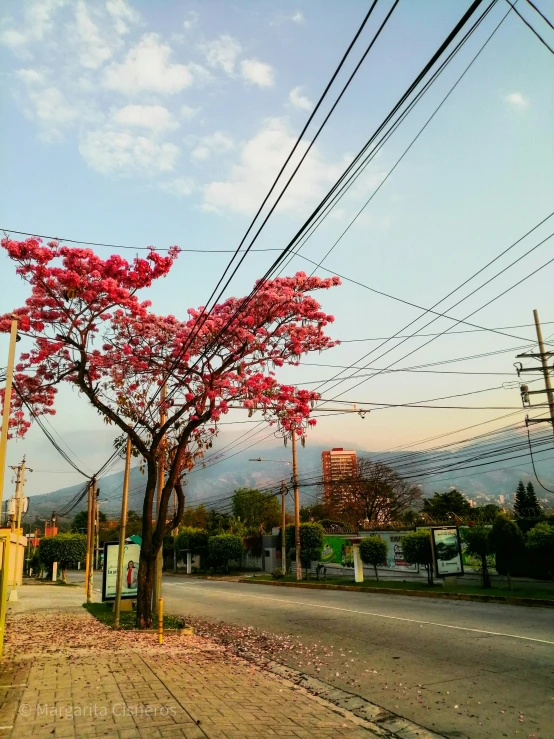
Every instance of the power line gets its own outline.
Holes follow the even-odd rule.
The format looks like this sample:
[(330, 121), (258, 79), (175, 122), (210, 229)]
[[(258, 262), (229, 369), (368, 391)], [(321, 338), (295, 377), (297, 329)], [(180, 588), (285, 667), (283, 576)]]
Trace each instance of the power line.
[(536, 30), (531, 23), (526, 20), (523, 15), (519, 12), (515, 6), (510, 0), (505, 0), (511, 7), (520, 19), (533, 33), (546, 48), (554, 55), (554, 50), (542, 37)]
[[(485, 332), (491, 331), (496, 332), (511, 329), (534, 327), (534, 324), (523, 324), (519, 325), (505, 326), (500, 327), (468, 329), (457, 331), (450, 331), (449, 333), (453, 335), (457, 334), (461, 334)], [(347, 343), (356, 343), (361, 342), (387, 340), (392, 337), (375, 337), (352, 339), (341, 339), (340, 341), (341, 345)], [(415, 338), (434, 336), (438, 336), (441, 334), (435, 333), (426, 334), (418, 333)], [(409, 334), (407, 335), (395, 335), (394, 338), (414, 338), (414, 334)], [(554, 322), (542, 322), (542, 325), (546, 325), (553, 324)], [(450, 318), (448, 315), (444, 317)]]
[(531, 0), (526, 0), (527, 2), (541, 17), (550, 27), (550, 28), (554, 30), (554, 26), (550, 21), (541, 11)]

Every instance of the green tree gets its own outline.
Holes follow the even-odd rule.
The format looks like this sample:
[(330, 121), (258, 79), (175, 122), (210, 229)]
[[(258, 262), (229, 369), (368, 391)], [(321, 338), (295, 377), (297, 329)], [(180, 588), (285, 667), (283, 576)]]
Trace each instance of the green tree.
[(375, 574), (377, 581), (379, 580), (377, 567), (386, 561), (388, 550), (387, 542), (377, 536), (363, 537), (359, 546), (361, 559), (363, 563), (374, 567)]
[(232, 511), (235, 518), (240, 520), (247, 528), (262, 533), (267, 533), (271, 531), (272, 527), (280, 525), (281, 516), (281, 504), (275, 495), (262, 493), (256, 489), (242, 488), (234, 492), (232, 502)]
[(243, 548), (241, 537), (233, 534), (218, 534), (209, 538), (208, 545), (208, 550), (210, 561), (216, 566), (223, 567), (227, 573), (229, 570), (229, 560), (240, 560), (242, 556)]
[(502, 512), (502, 510), (498, 505), (492, 504), (484, 504), (486, 505), (475, 507), (472, 511), (473, 520), (481, 524), (493, 522), (498, 514)]
[(408, 534), (401, 538), (401, 543), (403, 552), (404, 560), (411, 564), (417, 564), (424, 567), (427, 570), (428, 584), (433, 586), (433, 557), (430, 532), (427, 530), (419, 530), (419, 531)]
[(301, 523), (308, 522), (321, 521), (327, 517), (327, 507), (325, 504), (318, 503), (308, 506), (302, 506), (300, 509), (300, 519)]
[(39, 546), (39, 554), (41, 562), (51, 567), (56, 561), (62, 570), (62, 581), (66, 582), (67, 569), (70, 565), (85, 561), (86, 555), (87, 536), (74, 533), (67, 533), (41, 539)]
[[(318, 523), (305, 522), (300, 525), (300, 538), (301, 560), (302, 565), (307, 571), (310, 566), (312, 561), (318, 561), (322, 556), (324, 531), (322, 525)], [(286, 530), (286, 545), (287, 551), (295, 551), (295, 538), (296, 526), (288, 526)]]
[(516, 489), (514, 504), (514, 511), (517, 516), (523, 518), (527, 517), (527, 509), (528, 505), (527, 500), (527, 493), (526, 489), (522, 480), (520, 480)]
[(209, 535), (207, 531), (199, 528), (189, 527), (183, 527), (180, 531), (177, 541), (177, 547), (178, 553), (189, 551), (194, 555), (206, 556), (208, 550), (208, 543)]
[(231, 517), (229, 513), (221, 513), (213, 509), (209, 509), (207, 512), (206, 528), (210, 534), (219, 534), (228, 532), (232, 522)]
[(459, 491), (455, 489), (444, 493), (435, 493), (432, 498), (424, 499), (423, 512), (429, 515), (435, 522), (449, 521), (452, 517), (451, 513), (462, 518), (470, 517), (472, 509), (469, 502), (465, 496)]
[(494, 522), (490, 531), (491, 546), (496, 554), (497, 560), (500, 556), (502, 562), (505, 564), (510, 590), (512, 590), (511, 573), (514, 564), (517, 559), (521, 555), (524, 548), (524, 539), (523, 534), (515, 522), (504, 515), (499, 515)]
[(554, 580), (554, 527), (545, 522), (540, 522), (533, 527), (527, 534), (527, 548), (535, 558), (536, 557), (549, 573)]
[(482, 586), (487, 589), (492, 587), (488, 563), (487, 556), (495, 552), (490, 534), (490, 529), (482, 525), (478, 525), (463, 531), (463, 538), (467, 545), (466, 552), (476, 557), (480, 560), (480, 567), (482, 579)]
[(542, 507), (539, 502), (535, 492), (533, 484), (529, 481), (526, 486), (527, 500), (527, 517), (532, 518), (538, 518), (543, 515), (543, 511)]
[[(71, 527), (73, 531), (77, 533), (88, 533), (88, 511), (84, 510), (77, 513), (72, 522)], [(104, 524), (107, 520), (107, 517), (105, 513), (100, 510), (99, 513), (99, 522)]]
[(185, 509), (181, 522), (182, 526), (203, 529), (207, 529), (208, 523), (208, 512), (204, 504), (201, 504), (195, 507), (192, 506)]

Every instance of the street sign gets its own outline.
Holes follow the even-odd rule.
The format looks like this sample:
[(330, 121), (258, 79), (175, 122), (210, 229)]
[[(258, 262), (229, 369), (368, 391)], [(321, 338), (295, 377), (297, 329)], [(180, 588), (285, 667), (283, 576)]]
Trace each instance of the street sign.
[[(140, 545), (126, 540), (124, 547), (123, 570), (122, 599), (136, 599), (137, 595), (138, 571), (140, 555)], [(114, 601), (116, 596), (119, 542), (106, 542), (104, 545), (104, 563), (102, 589), (102, 601)]]

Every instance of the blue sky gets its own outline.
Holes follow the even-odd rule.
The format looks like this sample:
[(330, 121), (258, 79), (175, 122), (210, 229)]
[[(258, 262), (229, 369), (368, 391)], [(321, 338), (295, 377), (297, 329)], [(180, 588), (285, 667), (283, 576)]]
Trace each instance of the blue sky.
[[(298, 2), (69, 2), (62, 0), (5, 3), (0, 35), (5, 100), (1, 227), (70, 238), (142, 247), (150, 244), (210, 250), (234, 249), (368, 8), (368, 3)], [(428, 308), (549, 214), (552, 204), (553, 57), (512, 12), (428, 127), (317, 273), (329, 270)], [(259, 240), (258, 248), (282, 248), (406, 88), (470, 3), (466, 0), (402, 0)], [(509, 8), (500, 1), (463, 49), (374, 160), (370, 167), (301, 252), (318, 263), (394, 164)], [(350, 415), (321, 420), (312, 436), (317, 442), (381, 450), (505, 415), (510, 411), (388, 409), (374, 412), (364, 421)], [(342, 397), (353, 401), (400, 403), (496, 387), (512, 379), (514, 352), (450, 366), (459, 370), (508, 373), (504, 376), (382, 374)], [(332, 335), (344, 340), (390, 336), (419, 315), (417, 310), (347, 282), (323, 296), (324, 309), (336, 315)], [(155, 310), (183, 316), (188, 307), (204, 304), (230, 255), (183, 254), (169, 277), (151, 291)], [(532, 323), (532, 308), (538, 308), (547, 335), (554, 333), (552, 293), (552, 264), (469, 320), (488, 328)], [(60, 394), (59, 413), (51, 423), (92, 471), (110, 454), (111, 437), (96, 414), (67, 390)], [(397, 365), (405, 367), (517, 346), (525, 341), (484, 332), (441, 337)], [(41, 492), (76, 481), (36, 428), (25, 441), (10, 445), (9, 465), (26, 453), (38, 469), (61, 471), (35, 476), (28, 491)], [(380, 342), (348, 342), (296, 369), (283, 371), (282, 379), (302, 384), (327, 379), (338, 370), (313, 364), (350, 365)], [(552, 258), (554, 238), (460, 305), (451, 315), (462, 318)], [(439, 308), (445, 309), (553, 232), (554, 217)], [(245, 295), (275, 257), (271, 252), (250, 255), (230, 287), (230, 294)], [(27, 293), (2, 254), (0, 311), (20, 305)], [(518, 390), (499, 389), (451, 402), (460, 405), (518, 407)], [(381, 0), (344, 74), (351, 70), (392, 2)], [(412, 339), (378, 360), (391, 343), (365, 361), (382, 368), (428, 340)], [(517, 6), (546, 38), (554, 35), (525, 2)], [(310, 263), (297, 256), (287, 270), (311, 270)], [(221, 434), (226, 444), (248, 426), (240, 425)], [(441, 331), (452, 323), (441, 318), (422, 333)], [(507, 332), (532, 340), (535, 332), (529, 327)], [(553, 19), (554, 1), (541, 0), (540, 8)], [(6, 337), (0, 337), (0, 352), (7, 353)], [(328, 397), (350, 387), (346, 382)]]

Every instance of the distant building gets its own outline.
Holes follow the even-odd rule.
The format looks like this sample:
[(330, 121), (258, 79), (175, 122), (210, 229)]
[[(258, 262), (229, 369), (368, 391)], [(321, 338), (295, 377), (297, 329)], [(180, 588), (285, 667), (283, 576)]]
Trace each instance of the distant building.
[(500, 495), (498, 496), (499, 504), (502, 505), (503, 505), (505, 501), (505, 499), (504, 495)]
[(348, 485), (341, 486), (340, 482), (346, 479), (351, 478), (357, 473), (357, 459), (355, 450), (345, 450), (342, 448), (333, 448), (331, 451), (322, 451), (322, 466), (324, 491), (325, 499), (328, 500), (333, 496), (336, 500), (338, 496), (342, 497), (348, 495)]

